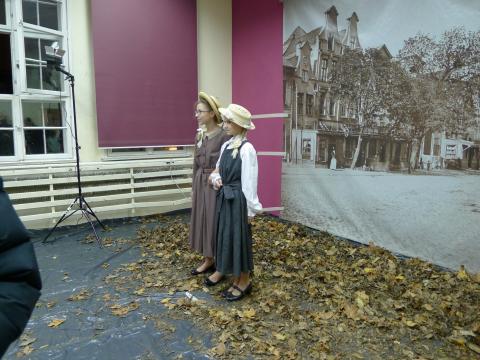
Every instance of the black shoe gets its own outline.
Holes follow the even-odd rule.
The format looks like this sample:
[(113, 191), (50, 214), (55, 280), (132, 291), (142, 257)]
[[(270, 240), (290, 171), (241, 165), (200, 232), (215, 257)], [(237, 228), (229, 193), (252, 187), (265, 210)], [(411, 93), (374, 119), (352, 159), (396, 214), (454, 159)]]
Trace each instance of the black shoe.
[(241, 299), (246, 295), (251, 293), (252, 289), (252, 283), (250, 282), (248, 286), (243, 290), (238, 287), (239, 286), (233, 285), (233, 288), (240, 292), (240, 294), (238, 295), (234, 295), (233, 292), (228, 292), (225, 297), (227, 301), (236, 301)]
[(228, 297), (226, 296), (230, 293), (229, 289), (233, 286), (229, 286), (227, 287), (220, 292), (221, 297), (225, 297), (223, 298)]
[(216, 282), (213, 281), (208, 278), (210, 277), (206, 277), (204, 281), (204, 284), (209, 287), (215, 286), (216, 285), (223, 281), (224, 277), (222, 275), (222, 278)]
[(203, 274), (209, 272), (215, 271), (215, 265), (213, 264), (212, 263), (209, 267), (202, 271), (197, 271), (196, 269), (192, 269), (191, 271), (191, 275), (197, 276), (195, 275)]

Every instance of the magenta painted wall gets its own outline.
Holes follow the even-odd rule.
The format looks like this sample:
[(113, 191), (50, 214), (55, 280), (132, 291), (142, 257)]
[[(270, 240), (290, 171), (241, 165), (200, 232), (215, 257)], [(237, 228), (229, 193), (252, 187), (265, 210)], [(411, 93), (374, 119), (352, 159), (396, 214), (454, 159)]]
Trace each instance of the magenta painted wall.
[[(232, 0), (232, 94), (233, 102), (247, 107), (253, 115), (283, 113), (283, 75), (282, 62), (283, 6), (279, 0)], [(258, 189), (260, 201), (264, 207), (277, 207), (281, 205), (281, 179), (282, 159), (278, 156), (265, 156), (259, 155), (259, 184)], [(256, 129), (247, 135), (257, 151), (268, 151), (279, 152), (283, 151), (282, 141), (283, 133), (283, 119), (256, 119), (255, 123)]]
[(192, 144), (196, 126), (192, 112), (197, 93), (196, 2), (192, 0), (142, 0), (140, 7), (138, 1), (126, 0), (91, 0), (95, 71), (96, 95), (99, 141), (100, 147), (120, 147)]

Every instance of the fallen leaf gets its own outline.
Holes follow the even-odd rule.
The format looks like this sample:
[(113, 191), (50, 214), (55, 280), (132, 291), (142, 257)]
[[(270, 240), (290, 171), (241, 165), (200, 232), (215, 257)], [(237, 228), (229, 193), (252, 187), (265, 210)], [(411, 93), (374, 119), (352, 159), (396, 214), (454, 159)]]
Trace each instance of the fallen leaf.
[(55, 328), (62, 324), (67, 320), (64, 319), (55, 319), (51, 321), (48, 325), (50, 327)]

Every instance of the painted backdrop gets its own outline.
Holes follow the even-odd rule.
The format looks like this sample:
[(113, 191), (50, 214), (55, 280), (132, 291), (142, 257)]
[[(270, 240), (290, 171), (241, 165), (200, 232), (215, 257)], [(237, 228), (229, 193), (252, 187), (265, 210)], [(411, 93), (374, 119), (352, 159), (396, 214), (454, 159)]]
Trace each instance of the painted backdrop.
[(290, 115), (284, 126), (284, 147), (286, 158), (283, 167), (282, 191), (283, 217), (356, 241), (375, 244), (404, 255), (419, 257), (443, 266), (455, 269), (464, 264), (468, 270), (480, 272), (480, 116), (480, 3), (476, 1), (451, 0), (439, 2), (432, 0), (419, 1), (411, 0), (364, 1), (284, 0), (283, 90), (284, 110)]

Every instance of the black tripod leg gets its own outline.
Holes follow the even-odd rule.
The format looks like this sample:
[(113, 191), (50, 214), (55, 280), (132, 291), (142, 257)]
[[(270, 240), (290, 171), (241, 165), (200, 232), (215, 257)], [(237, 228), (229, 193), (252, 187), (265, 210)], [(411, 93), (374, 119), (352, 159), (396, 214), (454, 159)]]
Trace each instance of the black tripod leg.
[(88, 213), (93, 216), (96, 220), (101, 226), (105, 231), (106, 229), (105, 225), (99, 220), (99, 219), (91, 208), (89, 204), (87, 203), (85, 199), (83, 199), (83, 201), (85, 204), (88, 210)]
[(101, 249), (103, 247), (100, 238), (99, 238), (94, 225), (90, 217), (88, 210), (84, 209), (82, 209), (82, 212), (85, 217), (92, 228), (98, 245)]
[(70, 205), (67, 209), (54, 226), (49, 232), (43, 240), (42, 243), (45, 243), (50, 236), (55, 230), (61, 222), (67, 219), (75, 213), (78, 209), (75, 210), (69, 214), (73, 206), (79, 199), (78, 196)]

